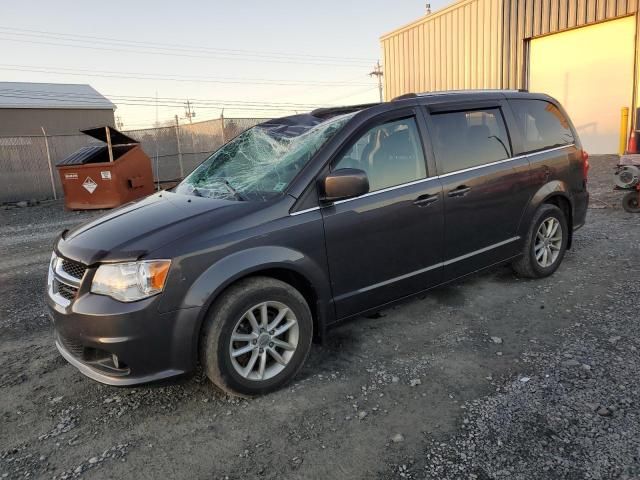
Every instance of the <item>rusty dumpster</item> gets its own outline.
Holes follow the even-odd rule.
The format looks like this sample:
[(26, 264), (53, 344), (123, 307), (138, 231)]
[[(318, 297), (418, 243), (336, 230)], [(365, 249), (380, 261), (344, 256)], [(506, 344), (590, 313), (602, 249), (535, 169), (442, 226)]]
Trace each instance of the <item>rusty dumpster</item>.
[(89, 145), (60, 161), (56, 165), (63, 188), (66, 208), (75, 210), (84, 209), (103, 209), (112, 208), (153, 193), (154, 183), (151, 162), (137, 141), (111, 127), (107, 126), (84, 130), (81, 132), (103, 142), (102, 144)]

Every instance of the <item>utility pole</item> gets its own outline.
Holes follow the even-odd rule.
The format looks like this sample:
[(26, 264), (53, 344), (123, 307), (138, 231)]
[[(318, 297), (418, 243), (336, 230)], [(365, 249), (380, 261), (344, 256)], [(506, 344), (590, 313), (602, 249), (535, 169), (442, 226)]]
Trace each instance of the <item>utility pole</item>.
[(196, 112), (195, 111), (192, 107), (190, 102), (187, 98), (187, 100), (185, 104), (185, 118), (187, 118), (188, 119), (191, 124), (192, 122), (192, 118), (196, 116)]
[(177, 144), (179, 168), (180, 172), (180, 178), (183, 179), (184, 177), (184, 173), (182, 153), (180, 140), (179, 119), (177, 113), (175, 116), (175, 128)]
[(117, 116), (116, 119), (116, 124), (118, 128), (118, 130), (122, 130), (124, 126), (124, 124), (120, 116)]
[(371, 77), (375, 76), (378, 78), (378, 82), (379, 94), (380, 102), (383, 102), (383, 86), (382, 82), (383, 72), (380, 63), (379, 59), (377, 63), (374, 67), (374, 70), (368, 74)]
[(222, 139), (222, 143), (225, 144), (226, 143), (225, 126), (224, 112), (224, 108), (223, 107), (221, 113), (220, 117), (221, 125)]

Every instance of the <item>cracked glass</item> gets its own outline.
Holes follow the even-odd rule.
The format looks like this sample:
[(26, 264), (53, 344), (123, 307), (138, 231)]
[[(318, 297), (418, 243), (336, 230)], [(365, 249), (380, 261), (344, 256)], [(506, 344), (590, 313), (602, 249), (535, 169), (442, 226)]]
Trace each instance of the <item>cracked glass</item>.
[(325, 143), (353, 117), (354, 112), (325, 120), (309, 115), (301, 115), (269, 121), (247, 130), (223, 146), (200, 165), (177, 186), (175, 192), (185, 194), (213, 198), (219, 198), (242, 201), (249, 200), (266, 200), (281, 195), (296, 175)]

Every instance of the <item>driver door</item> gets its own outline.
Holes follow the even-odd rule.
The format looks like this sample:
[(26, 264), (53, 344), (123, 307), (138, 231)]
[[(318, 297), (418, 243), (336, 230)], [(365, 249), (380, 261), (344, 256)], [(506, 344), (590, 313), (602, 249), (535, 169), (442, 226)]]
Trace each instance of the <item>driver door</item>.
[(364, 125), (341, 152), (332, 160), (331, 171), (343, 168), (357, 168), (366, 172), (370, 183), (369, 193), (353, 198), (338, 201), (321, 209), (324, 222), (327, 254), (337, 319), (341, 319), (423, 290), (440, 283), (442, 277), (443, 235), (444, 230), (442, 185), (434, 172), (428, 172), (424, 144), (424, 119), (413, 109), (404, 109), (399, 112), (392, 112)]

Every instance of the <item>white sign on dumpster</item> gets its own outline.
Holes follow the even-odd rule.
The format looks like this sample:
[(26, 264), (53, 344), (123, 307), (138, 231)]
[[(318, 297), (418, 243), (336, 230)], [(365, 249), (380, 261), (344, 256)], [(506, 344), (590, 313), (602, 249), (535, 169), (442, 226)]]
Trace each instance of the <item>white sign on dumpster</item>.
[(91, 177), (87, 177), (83, 183), (82, 186), (91, 194), (94, 192), (98, 185), (97, 184)]

